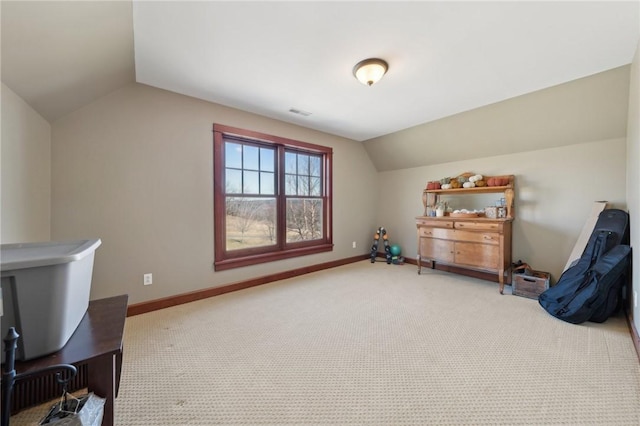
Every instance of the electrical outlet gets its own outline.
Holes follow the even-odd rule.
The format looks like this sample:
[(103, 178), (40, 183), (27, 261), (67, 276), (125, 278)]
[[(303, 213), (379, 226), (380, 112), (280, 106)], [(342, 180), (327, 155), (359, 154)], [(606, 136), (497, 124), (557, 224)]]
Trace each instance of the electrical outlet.
[(352, 244), (352, 248), (354, 248), (354, 250), (357, 246), (356, 241), (353, 241)]
[(637, 297), (638, 296), (637, 291), (635, 291), (633, 292), (634, 296), (634, 308), (637, 308), (638, 304)]
[(151, 285), (153, 281), (152, 278), (152, 274), (150, 273), (148, 273), (143, 275), (143, 284), (146, 285)]

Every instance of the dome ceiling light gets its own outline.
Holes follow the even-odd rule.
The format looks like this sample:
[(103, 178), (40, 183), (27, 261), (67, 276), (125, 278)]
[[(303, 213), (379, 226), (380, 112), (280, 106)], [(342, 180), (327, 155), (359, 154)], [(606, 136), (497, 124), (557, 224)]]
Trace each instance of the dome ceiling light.
[(361, 61), (354, 66), (353, 71), (354, 76), (363, 84), (370, 86), (379, 81), (388, 70), (388, 65), (386, 61), (376, 58), (370, 58)]

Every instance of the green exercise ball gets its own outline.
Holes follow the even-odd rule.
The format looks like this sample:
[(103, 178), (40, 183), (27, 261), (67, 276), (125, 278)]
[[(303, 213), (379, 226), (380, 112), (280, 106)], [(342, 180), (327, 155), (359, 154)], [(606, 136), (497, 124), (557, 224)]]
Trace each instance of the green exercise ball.
[(401, 253), (401, 249), (399, 245), (395, 244), (390, 246), (390, 253), (394, 256), (399, 256)]

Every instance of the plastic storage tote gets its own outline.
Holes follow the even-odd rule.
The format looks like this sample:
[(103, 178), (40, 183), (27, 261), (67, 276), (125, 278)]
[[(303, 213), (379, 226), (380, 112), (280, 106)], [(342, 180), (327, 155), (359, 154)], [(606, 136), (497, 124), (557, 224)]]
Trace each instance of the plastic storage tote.
[(16, 360), (26, 360), (46, 355), (60, 350), (67, 342), (78, 326), (88, 308), (95, 251), (101, 244), (101, 239), (72, 241), (13, 244), (0, 244), (2, 319), (2, 337), (12, 325), (20, 335), (16, 355)]

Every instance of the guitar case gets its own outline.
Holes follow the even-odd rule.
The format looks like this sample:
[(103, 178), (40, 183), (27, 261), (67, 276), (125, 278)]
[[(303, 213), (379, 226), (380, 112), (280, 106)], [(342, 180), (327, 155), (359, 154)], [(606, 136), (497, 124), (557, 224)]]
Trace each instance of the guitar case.
[(562, 274), (556, 285), (541, 293), (538, 299), (540, 304), (548, 313), (557, 318), (571, 323), (578, 324), (586, 321), (603, 322), (617, 311), (621, 304), (623, 287), (627, 284), (631, 249), (629, 245), (629, 217), (627, 212), (617, 209), (608, 209), (601, 212), (581, 258)]

